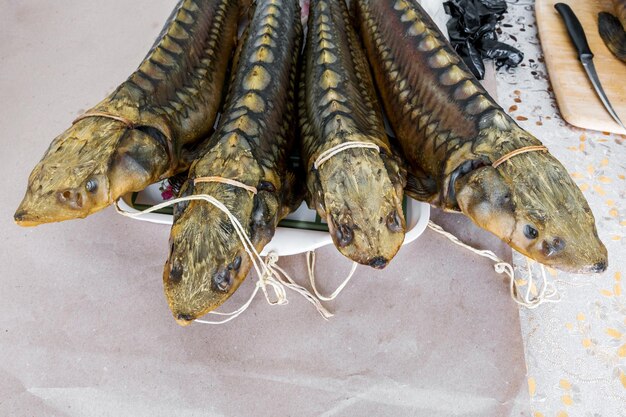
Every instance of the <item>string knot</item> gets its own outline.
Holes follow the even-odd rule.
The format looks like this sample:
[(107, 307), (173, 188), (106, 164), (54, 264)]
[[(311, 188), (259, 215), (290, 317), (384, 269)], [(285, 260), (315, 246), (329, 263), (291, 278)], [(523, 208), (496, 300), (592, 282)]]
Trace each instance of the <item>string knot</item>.
[(275, 266), (279, 259), (279, 257), (277, 253), (275, 252), (270, 252), (266, 257), (266, 265), (269, 266)]

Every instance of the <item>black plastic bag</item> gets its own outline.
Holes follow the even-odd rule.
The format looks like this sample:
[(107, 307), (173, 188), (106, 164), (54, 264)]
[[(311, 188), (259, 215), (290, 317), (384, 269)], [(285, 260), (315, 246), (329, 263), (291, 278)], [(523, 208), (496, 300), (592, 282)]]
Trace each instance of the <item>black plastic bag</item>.
[(447, 25), (451, 43), (473, 73), (479, 79), (483, 79), (485, 71), (483, 59), (494, 59), (498, 69), (503, 66), (515, 67), (523, 61), (523, 53), (515, 48), (497, 40), (496, 25), (508, 8), (505, 0), (451, 0), (444, 3), (447, 14), (452, 16)]

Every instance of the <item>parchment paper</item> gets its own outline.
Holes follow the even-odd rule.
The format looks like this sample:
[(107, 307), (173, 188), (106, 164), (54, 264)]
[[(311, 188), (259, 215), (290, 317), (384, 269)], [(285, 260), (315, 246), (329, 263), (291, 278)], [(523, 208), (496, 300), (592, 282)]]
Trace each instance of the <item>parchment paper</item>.
[[(23, 194), (28, 174), (49, 144), (82, 111), (99, 101), (136, 68), (172, 9), (174, 1), (18, 1), (0, 0), (0, 100), (2, 204), (0, 211), (1, 240), (0, 311), (0, 416), (467, 416), (494, 417), (527, 415), (525, 368), (517, 308), (508, 296), (507, 285), (487, 261), (465, 252), (431, 232), (404, 248), (386, 270), (379, 272), (360, 266), (354, 279), (337, 301), (328, 305), (337, 315), (326, 323), (306, 301), (291, 293), (287, 307), (269, 307), (261, 297), (236, 321), (220, 327), (196, 325), (184, 329), (174, 323), (162, 293), (162, 268), (167, 252), (168, 228), (120, 218), (110, 209), (83, 220), (23, 229), (13, 225), (12, 215)], [(510, 258), (510, 251), (499, 241), (471, 225), (463, 216), (435, 214), (435, 218), (468, 242)], [(333, 247), (318, 252), (320, 286), (329, 293), (351, 268)], [(280, 264), (303, 284), (304, 256), (281, 259)], [(249, 279), (225, 308), (235, 308), (249, 296), (254, 280)]]

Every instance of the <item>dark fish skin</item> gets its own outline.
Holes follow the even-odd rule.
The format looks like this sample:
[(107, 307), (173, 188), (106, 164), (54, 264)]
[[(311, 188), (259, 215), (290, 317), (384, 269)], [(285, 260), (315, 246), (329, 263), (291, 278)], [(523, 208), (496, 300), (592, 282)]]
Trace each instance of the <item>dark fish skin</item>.
[(454, 202), (448, 201), (446, 181), (453, 170), (457, 168), (455, 161), (449, 161), (450, 157), (464, 152), (460, 149), (469, 147), (478, 136), (482, 116), (501, 109), (470, 73), (427, 14), (417, 15), (410, 1), (358, 1), (354, 2), (357, 18), (384, 103), (385, 109), (411, 167), (419, 167), (424, 172), (414, 172), (410, 181), (419, 180), (421, 194), (418, 199), (449, 208)]
[(183, 146), (195, 143), (205, 138), (211, 133), (221, 101), (221, 93), (226, 81), (225, 63), (229, 60), (236, 43), (236, 24), (240, 11), (240, 0), (180, 0), (157, 41), (137, 70), (109, 97), (95, 107), (94, 111), (107, 111), (127, 117), (137, 125), (145, 125), (157, 128), (168, 138), (176, 141), (175, 149), (178, 157)]
[(87, 112), (102, 112), (122, 117), (132, 123), (132, 129), (122, 122), (103, 117), (87, 117), (79, 121), (55, 139), (30, 176), (26, 195), (15, 215), (16, 223), (26, 226), (84, 217), (106, 207), (128, 192), (141, 190), (153, 182), (185, 170), (189, 165), (187, 158), (188, 149), (207, 137), (212, 130), (222, 99), (230, 59), (236, 43), (238, 18), (241, 11), (239, 0), (180, 0), (158, 39), (136, 71), (109, 96)]
[(451, 211), (461, 211), (478, 225), (492, 232), (521, 253), (547, 265), (571, 272), (603, 272), (608, 265), (606, 249), (598, 237), (593, 215), (586, 200), (563, 166), (548, 151), (520, 154), (497, 168), (491, 166), (495, 161), (515, 150), (528, 146), (541, 145), (539, 140), (519, 127), (487, 93), (471, 73), (421, 6), (415, 0), (356, 0), (352, 3), (355, 23), (358, 27), (388, 116), (408, 163), (409, 175), (405, 192), (415, 198)]
[(626, 0), (613, 0), (615, 14), (624, 28), (626, 28)]
[[(321, 217), (327, 220), (334, 243), (343, 254), (354, 261), (380, 269), (386, 266), (400, 248), (404, 239), (405, 224), (402, 208), (403, 189), (405, 184), (405, 171), (399, 157), (394, 154), (386, 134), (372, 79), (364, 53), (352, 25), (344, 0), (312, 0), (310, 6), (304, 76), (301, 80), (299, 109), (302, 134), (302, 154), (307, 172), (307, 199), (309, 206), (316, 209)], [(374, 149), (348, 149), (334, 156), (317, 169), (313, 166), (320, 154), (340, 144), (355, 141), (366, 142), (380, 146), (380, 153)]]
[(626, 0), (613, 0), (615, 15), (605, 12), (599, 13), (598, 20), (599, 34), (611, 52), (622, 61), (626, 62)]
[[(219, 126), (206, 147), (206, 153), (193, 163), (189, 173), (190, 180), (181, 188), (181, 195), (208, 194), (223, 203), (242, 224), (255, 247), (259, 252), (273, 237), (278, 222), (301, 203), (302, 195), (296, 191), (294, 177), (287, 169), (286, 160), (295, 136), (295, 93), (298, 57), (302, 40), (302, 30), (298, 0), (257, 0), (251, 11), (251, 21), (237, 53), (237, 66)], [(166, 296), (172, 313), (179, 324), (184, 325), (218, 307), (228, 299), (245, 279), (252, 265), (251, 261), (227, 217), (213, 206), (202, 200), (177, 205), (170, 240), (171, 247), (163, 278)], [(192, 178), (217, 176), (238, 181), (258, 189), (258, 195), (253, 195), (250, 191), (219, 183), (200, 183), (193, 185)]]

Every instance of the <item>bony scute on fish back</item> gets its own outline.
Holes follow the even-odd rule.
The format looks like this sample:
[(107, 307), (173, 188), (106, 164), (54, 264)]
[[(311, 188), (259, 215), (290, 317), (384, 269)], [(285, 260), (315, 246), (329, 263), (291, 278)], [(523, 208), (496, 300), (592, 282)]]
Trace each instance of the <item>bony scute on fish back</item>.
[(108, 206), (126, 193), (141, 190), (157, 180), (186, 170), (189, 165), (190, 150), (209, 134), (215, 121), (220, 104), (230, 57), (236, 38), (239, 13), (239, 0), (180, 0), (159, 38), (137, 70), (108, 97), (76, 120), (74, 124), (54, 140), (30, 176), (25, 197), (14, 215), (17, 225), (28, 226), (85, 217)]
[[(406, 171), (400, 159), (392, 149), (385, 131), (368, 65), (359, 41), (350, 21), (344, 0), (313, 0), (310, 5), (307, 47), (305, 53), (305, 68), (300, 90), (300, 122), (302, 133), (302, 154), (307, 170), (307, 202), (327, 222), (334, 244), (343, 255), (358, 263), (381, 269), (388, 265), (403, 243), (406, 228), (402, 205)], [(332, 155), (334, 151), (346, 145), (357, 147), (344, 149)]]
[[(222, 305), (238, 288), (247, 276), (253, 264), (248, 252), (251, 248), (241, 242), (247, 238), (258, 253), (271, 239), (280, 220), (299, 205), (302, 199), (301, 187), (287, 165), (287, 156), (293, 144), (295, 113), (295, 91), (298, 55), (292, 52), (301, 50), (302, 33), (298, 0), (257, 0), (251, 8), (251, 19), (238, 48), (237, 64), (226, 103), (217, 129), (205, 148), (204, 153), (192, 164), (188, 180), (181, 189), (180, 196), (209, 195), (224, 205), (241, 226), (244, 237), (238, 234), (231, 218), (206, 201), (198, 200), (176, 204), (170, 239), (170, 251), (163, 275), (165, 292), (170, 308), (177, 323), (184, 326)], [(217, 182), (222, 180), (237, 181), (236, 185)]]
[[(582, 193), (562, 165), (541, 146), (541, 142), (518, 126), (490, 96), (473, 76), (420, 5), (415, 0), (353, 0), (354, 11), (387, 113), (408, 162), (407, 195), (452, 211), (461, 211), (481, 227), (491, 232), (528, 257), (555, 268), (576, 273), (603, 272), (608, 266), (607, 251), (598, 236), (593, 215)], [(532, 146), (534, 151), (513, 155), (513, 153)], [(502, 158), (509, 159), (497, 167), (495, 163)]]

